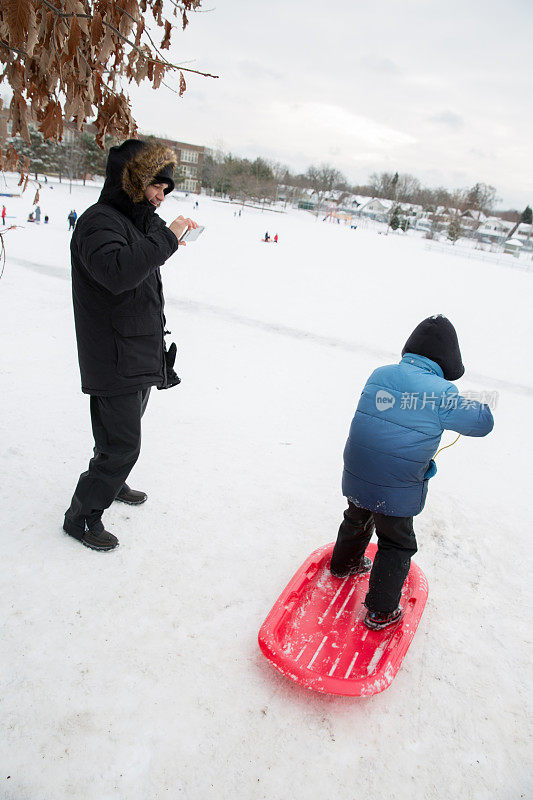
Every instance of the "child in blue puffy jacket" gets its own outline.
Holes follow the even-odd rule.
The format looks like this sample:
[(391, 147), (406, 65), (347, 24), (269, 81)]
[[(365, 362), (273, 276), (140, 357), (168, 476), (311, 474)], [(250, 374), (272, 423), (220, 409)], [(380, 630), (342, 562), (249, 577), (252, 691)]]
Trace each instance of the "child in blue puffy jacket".
[[(371, 570), (368, 593), (364, 602), (368, 610), (364, 622), (371, 629), (380, 629), (398, 621), (401, 615), (400, 598), (403, 585), (409, 571), (411, 558), (417, 550), (412, 518), (424, 508), (429, 478), (437, 472), (433, 458), (444, 430), (452, 430), (468, 436), (485, 436), (492, 430), (494, 422), (488, 405), (461, 396), (452, 382), (465, 374), (456, 332), (448, 319), (439, 315), (425, 319), (415, 328), (402, 351), (402, 360), (397, 364), (381, 367), (374, 371), (364, 387), (350, 430), (344, 453), (343, 492), (348, 501), (331, 560), (330, 572), (338, 578)], [(364, 554), (375, 526), (379, 547), (373, 564)]]

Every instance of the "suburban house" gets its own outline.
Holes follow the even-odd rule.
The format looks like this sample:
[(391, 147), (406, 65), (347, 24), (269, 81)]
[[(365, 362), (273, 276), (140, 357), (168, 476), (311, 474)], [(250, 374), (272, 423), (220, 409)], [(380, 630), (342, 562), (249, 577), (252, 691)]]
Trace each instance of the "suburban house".
[(317, 202), (316, 197), (313, 197), (314, 193), (312, 189), (303, 189), (301, 197), (297, 204), (299, 209), (312, 211), (316, 210)]
[(466, 209), (461, 215), (463, 221), (471, 220), (475, 223), (480, 223), (485, 222), (487, 218), (485, 214), (481, 211), (477, 209)]
[(394, 202), (386, 199), (372, 198), (365, 203), (361, 204), (357, 211), (359, 215), (367, 216), (371, 219), (382, 222), (387, 221), (393, 206)]
[(523, 243), (518, 239), (513, 237), (505, 241), (504, 246), (504, 252), (518, 258), (523, 247)]
[(533, 250), (533, 225), (521, 222), (518, 227), (514, 233), (513, 238), (519, 240), (523, 245), (524, 250)]
[(507, 238), (511, 230), (514, 228), (515, 224), (497, 217), (489, 217), (475, 230), (475, 236), (478, 240), (495, 243), (503, 243)]

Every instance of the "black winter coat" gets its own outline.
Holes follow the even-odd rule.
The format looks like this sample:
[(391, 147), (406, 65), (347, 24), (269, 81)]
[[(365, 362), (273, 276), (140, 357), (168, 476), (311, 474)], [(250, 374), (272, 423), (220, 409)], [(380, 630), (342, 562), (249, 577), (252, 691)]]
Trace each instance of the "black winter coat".
[[(82, 391), (92, 395), (107, 396), (123, 394), (152, 386), (166, 387), (166, 374), (164, 336), (165, 319), (160, 267), (178, 248), (177, 238), (147, 202), (134, 203), (124, 191), (120, 179), (125, 161), (124, 155), (131, 157), (130, 151), (122, 152), (127, 142), (119, 148), (112, 148), (109, 157), (106, 182), (98, 202), (86, 210), (79, 218), (71, 243), (73, 301)], [(132, 147), (133, 156), (139, 152), (140, 147)]]

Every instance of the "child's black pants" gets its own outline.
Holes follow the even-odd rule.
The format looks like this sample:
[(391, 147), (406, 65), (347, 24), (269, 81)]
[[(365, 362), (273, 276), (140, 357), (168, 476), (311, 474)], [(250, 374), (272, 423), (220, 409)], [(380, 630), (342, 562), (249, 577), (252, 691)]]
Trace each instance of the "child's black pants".
[(331, 562), (332, 571), (343, 574), (359, 563), (371, 538), (375, 526), (378, 542), (378, 550), (374, 559), (369, 581), (369, 591), (364, 602), (369, 610), (388, 613), (396, 609), (399, 605), (402, 587), (409, 571), (411, 558), (417, 551), (417, 543), (413, 528), (413, 518), (388, 516), (357, 507), (348, 500), (348, 508), (344, 513), (344, 520), (340, 527)]

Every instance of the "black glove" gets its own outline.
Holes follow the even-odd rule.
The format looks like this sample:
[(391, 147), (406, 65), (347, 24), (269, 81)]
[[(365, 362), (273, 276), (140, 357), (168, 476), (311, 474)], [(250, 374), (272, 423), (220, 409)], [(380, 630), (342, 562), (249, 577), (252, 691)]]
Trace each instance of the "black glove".
[(177, 351), (177, 347), (175, 343), (172, 343), (169, 349), (165, 351), (165, 358), (167, 370), (171, 370), (173, 369), (176, 358)]
[(176, 359), (177, 349), (176, 344), (172, 343), (167, 351), (165, 347), (165, 354), (164, 352), (166, 367), (166, 380), (165, 385), (157, 388), (163, 389), (170, 388), (179, 384), (181, 380), (173, 368)]

